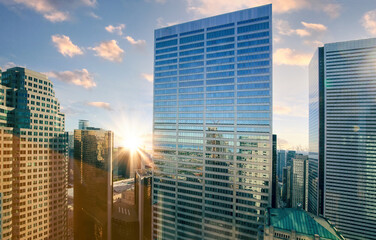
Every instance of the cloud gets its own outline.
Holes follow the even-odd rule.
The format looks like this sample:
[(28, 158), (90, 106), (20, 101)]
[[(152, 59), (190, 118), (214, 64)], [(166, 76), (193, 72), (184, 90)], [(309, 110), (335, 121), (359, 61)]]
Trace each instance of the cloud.
[(116, 40), (109, 40), (111, 41), (106, 41), (102, 42), (97, 46), (93, 48), (90, 48), (90, 49), (95, 51), (96, 52), (96, 56), (99, 56), (107, 60), (115, 62), (122, 62), (124, 54), (124, 50), (119, 47)]
[(299, 53), (292, 49), (288, 48), (280, 48), (282, 49), (277, 49), (275, 53), (274, 54), (274, 63), (278, 65), (284, 65), (303, 66), (307, 66), (309, 63), (311, 59), (311, 54), (301, 53)]
[(164, 18), (160, 17), (156, 19), (157, 23), (157, 27), (159, 28), (162, 28), (172, 26), (180, 23), (179, 21), (171, 22), (165, 22)]
[(289, 115), (292, 111), (291, 107), (284, 106), (278, 105), (274, 105), (273, 108), (273, 114), (280, 115)]
[(126, 36), (125, 39), (131, 44), (137, 46), (142, 47), (146, 45), (146, 41), (144, 40), (136, 40), (130, 36)]
[(324, 43), (318, 40), (305, 40), (303, 43), (308, 46), (311, 46), (315, 48), (320, 47), (324, 45)]
[(89, 15), (89, 16), (96, 19), (102, 19), (102, 18), (93, 12), (91, 12), (87, 14)]
[(107, 32), (108, 30), (108, 32), (116, 34), (120, 36), (123, 35), (123, 29), (125, 29), (125, 24), (120, 24), (117, 26), (109, 25), (106, 27), (105, 28)]
[(301, 24), (308, 29), (312, 29), (312, 30), (321, 32), (322, 31), (326, 31), (327, 29), (328, 28), (324, 25), (323, 24), (309, 23), (302, 21)]
[(100, 108), (111, 111), (113, 110), (110, 105), (109, 103), (105, 102), (88, 102), (87, 105), (92, 106), (98, 108)]
[(69, 19), (69, 9), (75, 8), (80, 6), (84, 6), (93, 7), (96, 5), (96, 0), (78, 0), (73, 2), (69, 1), (63, 2), (65, 1), (47, 0), (2, 0), (0, 1), (8, 5), (21, 5), (33, 10), (38, 13), (42, 15), (46, 20), (53, 22), (60, 22), (65, 21)]
[(45, 73), (48, 77), (57, 79), (57, 80), (68, 83), (83, 87), (87, 89), (91, 88), (96, 87), (96, 84), (92, 75), (92, 74), (89, 73), (87, 69), (84, 69), (80, 70), (68, 71), (58, 72), (54, 71)]
[(376, 10), (372, 10), (374, 11), (370, 11), (366, 13), (365, 13), (362, 19), (362, 24), (363, 26), (369, 34), (374, 35), (376, 35)]
[(154, 78), (153, 75), (154, 74), (142, 73), (141, 75), (146, 81), (147, 79), (147, 81), (152, 83)]
[(319, 32), (322, 32), (327, 30), (326, 26), (322, 24), (313, 23), (301, 22), (305, 29), (292, 29), (287, 21), (283, 20), (277, 20), (275, 24), (277, 32), (281, 35), (285, 35), (289, 36), (293, 35), (297, 35), (301, 37), (305, 37), (313, 35), (311, 31)]
[(341, 5), (340, 5), (336, 3), (330, 3), (323, 6), (323, 8), (324, 12), (329, 16), (332, 18), (336, 18), (340, 16), (341, 9)]
[(56, 34), (51, 37), (52, 41), (57, 49), (58, 49), (59, 54), (60, 53), (64, 56), (68, 56), (72, 58), (73, 56), (77, 55), (81, 55), (84, 53), (83, 52), (77, 45), (73, 44), (69, 37), (64, 35), (60, 35)]
[(17, 66), (19, 65), (17, 65), (13, 62), (7, 62), (3, 67), (2, 69), (0, 66), (0, 70), (1, 69), (4, 71), (10, 68), (12, 68)]
[(188, 7), (188, 11), (200, 16), (211, 16), (224, 13), (258, 6), (273, 3), (273, 13), (285, 13), (298, 10), (305, 9), (312, 9), (318, 11), (323, 11), (331, 17), (335, 18), (339, 16), (341, 8), (341, 5), (337, 4), (335, 0), (317, 0), (313, 1), (307, 0), (238, 0), (234, 1), (226, 0), (186, 0)]

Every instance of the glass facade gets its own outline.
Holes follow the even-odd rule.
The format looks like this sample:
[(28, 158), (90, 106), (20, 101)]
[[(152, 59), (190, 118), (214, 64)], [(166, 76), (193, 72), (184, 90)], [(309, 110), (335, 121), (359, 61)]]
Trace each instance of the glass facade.
[[(376, 47), (376, 38), (371, 39), (326, 44), (323, 49), (317, 63), (323, 64), (323, 74), (317, 78), (323, 85), (322, 91), (320, 87), (319, 95), (323, 92), (325, 99), (323, 104), (319, 104), (319, 109), (324, 108), (324, 119), (318, 122), (317, 112), (310, 111), (310, 117), (317, 122), (312, 122), (312, 127), (323, 124), (324, 141), (320, 142), (322, 132), (311, 139), (320, 139), (315, 143), (316, 149), (324, 148), (324, 159), (319, 158), (319, 165), (324, 164), (325, 168), (325, 174), (319, 169), (319, 176), (324, 175), (324, 202), (323, 213), (336, 227), (346, 239), (376, 239), (376, 217), (375, 213), (376, 207), (375, 199), (376, 185), (376, 155), (375, 150), (376, 142), (375, 133), (376, 105), (375, 101), (376, 89), (376, 73), (375, 69)], [(317, 94), (310, 96), (310, 102), (317, 102)], [(318, 74), (317, 68), (310, 70), (310, 74)]]
[(154, 122), (154, 164), (155, 162), (153, 189), (153, 239), (256, 239), (259, 225), (263, 225), (265, 209), (271, 205), (272, 157), (272, 27), (271, 5), (249, 9), (155, 30)]

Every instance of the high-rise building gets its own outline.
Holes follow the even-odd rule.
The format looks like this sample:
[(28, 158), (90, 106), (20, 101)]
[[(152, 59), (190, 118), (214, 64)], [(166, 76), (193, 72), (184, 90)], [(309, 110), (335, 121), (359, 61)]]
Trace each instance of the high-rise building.
[(309, 210), (317, 214), (322, 214), (332, 222), (346, 239), (376, 239), (376, 217), (374, 213), (376, 208), (375, 196), (376, 188), (376, 162), (375, 145), (376, 139), (375, 134), (376, 104), (375, 100), (376, 90), (376, 73), (375, 69), (376, 47), (376, 38), (326, 44), (318, 49), (311, 61), (309, 68), (310, 104), (310, 137), (310, 147), (309, 154), (310, 162), (309, 197)]
[(279, 182), (282, 182), (282, 175), (283, 169), (286, 165), (286, 151), (284, 150), (280, 150), (279, 149), (278, 154), (277, 161), (278, 159), (277, 166), (277, 174)]
[(296, 157), (296, 151), (290, 150), (291, 151), (287, 151), (286, 156), (286, 166), (292, 166), (292, 159)]
[(272, 191), (271, 195), (272, 199), (271, 207), (274, 208), (278, 208), (278, 199), (277, 190), (278, 186), (277, 171), (277, 136), (278, 135), (274, 134), (272, 136)]
[(291, 177), (291, 204), (292, 208), (301, 207), (306, 210), (307, 209), (308, 201), (308, 195), (307, 197), (308, 191), (308, 156), (306, 155), (297, 155), (296, 158), (292, 158)]
[(89, 120), (79, 120), (79, 127), (78, 129), (80, 130), (84, 130), (88, 128), (89, 126)]
[(282, 200), (284, 204), (283, 208), (284, 207), (286, 207), (290, 208), (292, 204), (291, 203), (291, 188), (292, 184), (291, 179), (292, 181), (291, 172), (291, 166), (288, 166), (283, 168), (283, 177), (282, 196)]
[(153, 131), (154, 137), (153, 210), (153, 239), (257, 239), (257, 228), (263, 223), (266, 206), (271, 206), (272, 178), (272, 5), (267, 5), (167, 27), (155, 30), (154, 120)]
[(114, 136), (112, 132), (96, 128), (89, 127), (84, 130), (75, 130), (74, 133), (74, 239), (87, 240), (91, 239), (104, 240), (111, 240), (111, 235), (112, 197), (113, 192), (112, 177), (112, 153)]
[(114, 175), (119, 179), (124, 179), (133, 178), (135, 175), (137, 169), (141, 169), (143, 164), (142, 163), (142, 154), (138, 151), (133, 151), (129, 149), (123, 147), (119, 147), (115, 149), (116, 151), (114, 154), (114, 160), (113, 162), (116, 167), (116, 172), (114, 172)]
[(139, 233), (139, 240), (152, 240), (152, 173), (151, 169), (147, 168), (145, 169), (140, 169), (135, 172), (135, 202), (138, 215)]
[(52, 82), (44, 75), (21, 67), (15, 67), (2, 72), (0, 87), (0, 133), (1, 137), (0, 170), (0, 239), (66, 239), (67, 229), (67, 164), (66, 145), (67, 137), (64, 131), (65, 125), (65, 116), (60, 111), (60, 105), (55, 95)]

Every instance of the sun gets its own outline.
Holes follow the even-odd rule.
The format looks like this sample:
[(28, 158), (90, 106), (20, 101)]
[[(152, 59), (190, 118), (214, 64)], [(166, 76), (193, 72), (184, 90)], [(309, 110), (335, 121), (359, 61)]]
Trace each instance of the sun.
[(142, 140), (139, 136), (132, 134), (131, 134), (123, 137), (122, 146), (129, 149), (129, 150), (133, 151), (137, 151), (142, 145)]

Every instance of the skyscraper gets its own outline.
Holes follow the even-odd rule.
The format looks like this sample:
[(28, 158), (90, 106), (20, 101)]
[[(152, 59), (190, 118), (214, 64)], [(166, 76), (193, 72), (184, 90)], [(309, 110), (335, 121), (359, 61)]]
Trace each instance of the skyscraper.
[(65, 125), (65, 116), (60, 111), (60, 105), (55, 95), (52, 82), (44, 75), (21, 67), (17, 67), (9, 69), (2, 73), (0, 88), (0, 133), (1, 137), (0, 170), (0, 211), (0, 239), (65, 239), (67, 231), (67, 163), (66, 146), (67, 136), (64, 131)]
[(114, 136), (112, 132), (96, 128), (88, 127), (84, 130), (75, 130), (74, 133), (74, 239), (84, 239), (111, 240), (111, 223), (113, 186), (112, 183), (112, 153)]
[(277, 174), (279, 182), (282, 182), (282, 175), (283, 169), (286, 165), (286, 151), (284, 150), (279, 150), (278, 152), (277, 163), (278, 167), (277, 165)]
[(155, 166), (153, 180), (153, 238), (162, 239), (257, 239), (257, 227), (263, 224), (265, 208), (271, 205), (272, 165), (272, 5), (267, 5), (185, 23), (155, 30), (154, 117), (154, 160)]
[(310, 178), (309, 209), (317, 214), (321, 213), (331, 221), (347, 239), (376, 239), (376, 217), (375, 213), (376, 205), (375, 199), (376, 187), (376, 160), (375, 147), (376, 139), (375, 135), (376, 103), (375, 99), (376, 91), (376, 73), (375, 69), (376, 47), (376, 38), (326, 44), (318, 50), (312, 59), (309, 67), (310, 75), (310, 149), (309, 153), (310, 163), (310, 174), (314, 173)]
[(308, 199), (307, 192), (308, 194), (308, 156), (304, 155), (299, 156), (298, 154), (296, 157), (292, 159), (291, 176), (291, 207), (296, 209), (300, 204), (302, 208), (306, 210), (307, 209)]

